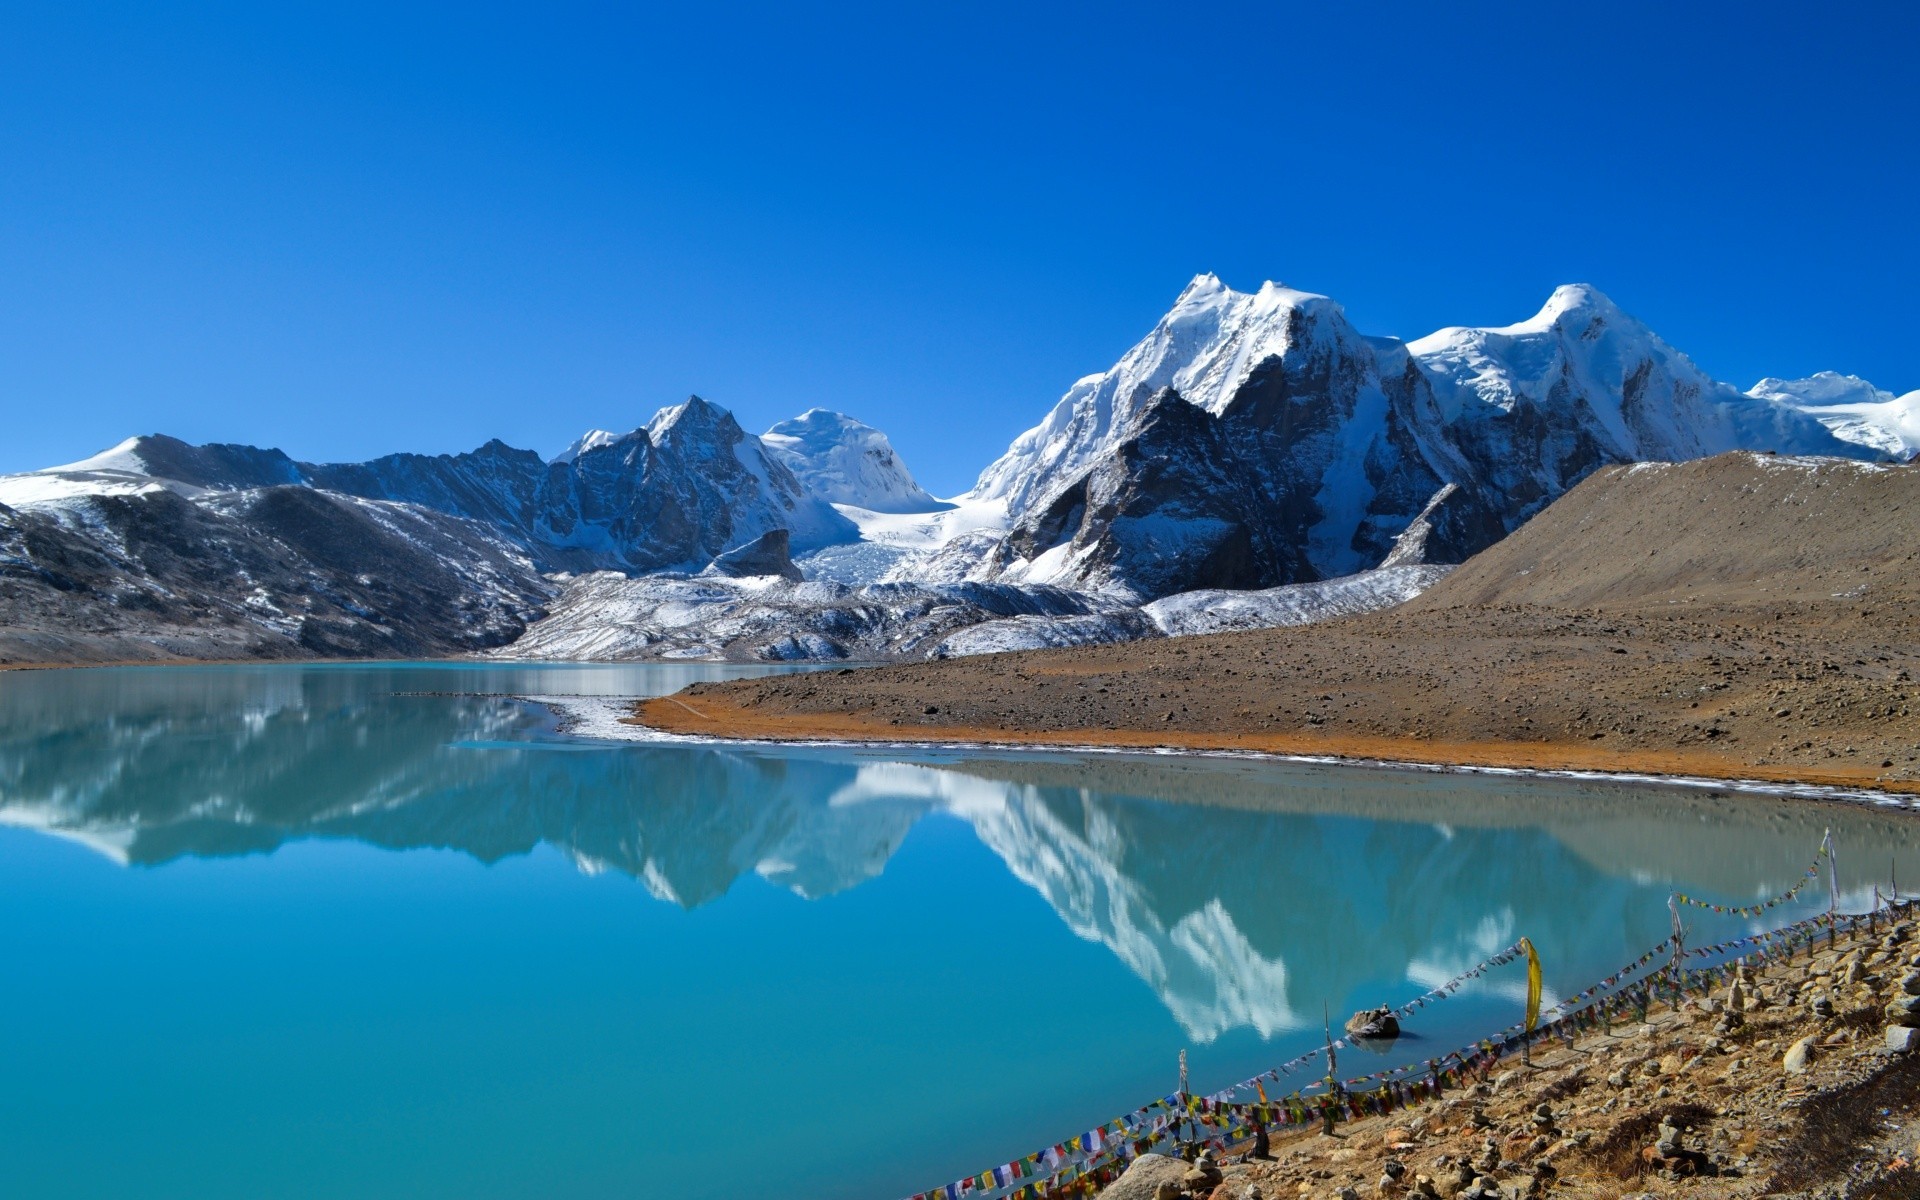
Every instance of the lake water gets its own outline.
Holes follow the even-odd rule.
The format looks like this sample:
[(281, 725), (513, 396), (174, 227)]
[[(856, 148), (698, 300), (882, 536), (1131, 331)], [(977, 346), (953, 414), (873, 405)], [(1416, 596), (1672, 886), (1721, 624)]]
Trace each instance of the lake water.
[[(1212, 759), (578, 742), (515, 694), (656, 694), (736, 668), (431, 666), (203, 667), (0, 673), (0, 1194), (39, 1197), (899, 1197), (1024, 1154), (1169, 1092), (1184, 1048), (1199, 1092), (1234, 1083), (1321, 1041), (1324, 1015), (1408, 999), (1525, 933), (1540, 947), (1549, 993), (1577, 990), (1667, 935), (1669, 891), (1747, 902), (1793, 885), (1831, 824), (1847, 903), (1865, 908), (1873, 881), (1920, 878), (1914, 823), (1898, 814), (1699, 790)], [(1418, 1017), (1396, 1054), (1423, 1058), (1518, 1018), (1524, 979), (1512, 966)], [(1751, 926), (1698, 912), (1695, 937), (1721, 939)], [(1772, 915), (1774, 925), (1825, 906), (1824, 884)]]

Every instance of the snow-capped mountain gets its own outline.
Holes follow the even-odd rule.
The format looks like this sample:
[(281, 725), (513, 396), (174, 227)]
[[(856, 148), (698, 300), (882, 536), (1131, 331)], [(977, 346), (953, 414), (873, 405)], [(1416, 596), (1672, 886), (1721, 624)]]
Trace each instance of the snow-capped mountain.
[(1897, 397), (1855, 376), (1826, 371), (1799, 380), (1762, 379), (1747, 394), (1803, 411), (1826, 426), (1835, 436), (1904, 460), (1920, 454), (1920, 388)]
[(982, 499), (1004, 500), (1010, 513), (1019, 516), (1046, 492), (1089, 467), (1099, 452), (1117, 443), (1142, 403), (1162, 390), (1170, 387), (1190, 402), (1217, 416), (1257, 364), (1287, 350), (1294, 313), (1332, 302), (1271, 283), (1252, 295), (1235, 292), (1210, 273), (1195, 277), (1152, 331), (1106, 372), (1078, 379), (1039, 425), (1017, 437), (1004, 455), (984, 470), (970, 495)]
[(556, 463), (572, 463), (583, 452), (612, 444), (621, 439), (623, 435), (607, 430), (593, 429), (581, 436), (550, 461)]
[(1558, 287), (1536, 316), (1514, 325), (1488, 329), (1448, 328), (1413, 342), (1407, 347), (1434, 390), (1449, 438), (1469, 461), (1479, 487), (1501, 494), (1505, 511), (1523, 519), (1602, 465), (1634, 461), (1683, 461), (1741, 449), (1800, 454), (1860, 456), (1860, 446), (1837, 439), (1823, 424), (1796, 409), (1749, 396), (1704, 374), (1687, 358), (1591, 286)]
[(497, 440), (458, 455), (393, 454), (364, 463), (299, 463), (279, 450), (233, 445), (194, 446), (161, 435), (137, 437), (80, 463), (0, 479), (0, 502), (19, 506), (62, 497), (135, 493), (167, 486), (194, 500), (215, 492), (289, 484), (364, 499), (407, 504), (483, 524), (516, 546), (544, 570), (698, 570), (721, 554), (779, 528), (797, 551), (857, 539), (858, 528), (822, 498), (808, 492), (788, 468), (725, 410), (696, 397), (661, 411), (644, 427), (619, 435), (594, 430), (550, 463)]
[[(400, 645), (394, 602), (354, 591), (360, 571), (338, 575), (338, 543), (375, 527), (398, 536), (436, 566), (411, 573), (446, 590), (453, 607), (412, 633), (441, 645), (497, 645), (564, 586), (549, 629), (521, 643), (529, 653), (760, 655), (760, 646), (815, 647), (816, 655), (946, 653), (1188, 631), (1212, 620), (1160, 622), (1151, 601), (1338, 581), (1343, 612), (1405, 596), (1416, 577), (1374, 571), (1460, 562), (1507, 534), (1603, 465), (1693, 458), (1739, 449), (1900, 460), (1920, 453), (1920, 391), (1896, 397), (1850, 375), (1762, 381), (1747, 393), (1715, 380), (1591, 286), (1559, 287), (1534, 317), (1502, 328), (1448, 328), (1409, 343), (1361, 334), (1332, 299), (1272, 283), (1243, 294), (1204, 274), (1112, 369), (1081, 379), (962, 496), (939, 501), (919, 486), (882, 431), (817, 408), (753, 437), (725, 410), (694, 396), (624, 433), (592, 429), (551, 459), (494, 440), (461, 455), (395, 454), (363, 463), (306, 464), (278, 450), (141, 436), (67, 466), (1, 478), (0, 625), (96, 628), (126, 655), (147, 610), (121, 601), (138, 593), (160, 606), (151, 635), (197, 655), (183, 629), (212, 621), (225, 654), (248, 622), (297, 648)], [(1333, 610), (1315, 594), (1276, 593), (1256, 603), (1205, 602), (1240, 624)], [(659, 611), (703, 613), (715, 626), (656, 637)], [(941, 589), (985, 582), (1013, 589), (990, 604), (956, 600)], [(673, 597), (634, 577), (664, 573), (715, 596)], [(174, 525), (174, 559), (161, 559), (148, 533), (165, 515)], [(86, 578), (92, 600), (54, 595), (53, 579)], [(205, 578), (179, 573), (194, 553), (225, 563)], [(942, 637), (926, 641), (919, 616), (943, 604)], [(290, 541), (260, 514), (298, 511)], [(337, 610), (353, 631), (312, 637)], [(781, 576), (775, 596), (743, 593)], [(582, 575), (578, 587), (536, 573)]]
[(1077, 382), (1049, 415), (984, 472), (968, 500), (1005, 503), (1010, 531), (972, 570), (973, 576), (1093, 589), (1137, 601), (1197, 587), (1253, 588), (1352, 574), (1383, 562), (1402, 533), (1420, 519), (1425, 560), (1454, 563), (1490, 544), (1603, 464), (1655, 459), (1685, 460), (1739, 448), (1856, 457), (1879, 456), (1880, 447), (1842, 438), (1803, 407), (1747, 394), (1712, 379), (1591, 286), (1564, 286), (1527, 322), (1491, 329), (1449, 328), (1409, 344), (1361, 335), (1332, 300), (1269, 283), (1249, 296), (1205, 274), (1189, 284), (1165, 318), (1110, 371)]
[(953, 507), (927, 493), (914, 479), (884, 433), (847, 416), (815, 407), (802, 415), (774, 425), (759, 439), (795, 476), (810, 493), (837, 505), (846, 505), (878, 513), (925, 513)]
[(360, 496), (413, 502), (489, 523), (521, 544), (548, 569), (697, 570), (716, 556), (776, 529), (785, 529), (799, 550), (856, 538), (858, 530), (825, 501), (807, 493), (794, 475), (724, 409), (696, 397), (657, 413), (645, 426), (618, 436), (593, 430), (551, 463), (496, 441), (461, 456), (398, 454), (361, 464), (299, 465), (303, 478), (313, 486)]

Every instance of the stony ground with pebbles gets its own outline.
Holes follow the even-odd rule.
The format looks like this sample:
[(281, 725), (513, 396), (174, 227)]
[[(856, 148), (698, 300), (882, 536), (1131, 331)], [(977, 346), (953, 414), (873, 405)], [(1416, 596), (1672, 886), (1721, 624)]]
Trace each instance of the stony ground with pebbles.
[(1920, 1189), (1920, 1052), (1888, 1048), (1920, 1034), (1888, 1033), (1890, 1018), (1920, 1022), (1920, 1001), (1920, 942), (1910, 921), (1856, 934), (1756, 970), (1734, 995), (1729, 989), (1551, 1052), (1536, 1049), (1532, 1067), (1511, 1061), (1482, 1082), (1424, 1106), (1339, 1127), (1337, 1134), (1301, 1133), (1272, 1142), (1272, 1162), (1226, 1161), (1219, 1178), (1165, 1156), (1145, 1156), (1103, 1194), (1103, 1200), (1153, 1200), (1157, 1192), (1222, 1200), (1294, 1200), (1557, 1197), (1573, 1200), (1625, 1200), (1632, 1197), (1817, 1197), (1838, 1200), (1912, 1200)]

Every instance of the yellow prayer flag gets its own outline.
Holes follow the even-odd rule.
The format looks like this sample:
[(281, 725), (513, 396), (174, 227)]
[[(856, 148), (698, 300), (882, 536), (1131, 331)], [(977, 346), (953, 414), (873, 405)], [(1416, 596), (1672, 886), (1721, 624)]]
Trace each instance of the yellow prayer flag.
[(1525, 1017), (1525, 1028), (1529, 1033), (1535, 1028), (1539, 1015), (1542, 996), (1542, 976), (1540, 962), (1536, 951), (1529, 938), (1522, 938), (1519, 943), (1524, 949), (1528, 961), (1527, 999)]

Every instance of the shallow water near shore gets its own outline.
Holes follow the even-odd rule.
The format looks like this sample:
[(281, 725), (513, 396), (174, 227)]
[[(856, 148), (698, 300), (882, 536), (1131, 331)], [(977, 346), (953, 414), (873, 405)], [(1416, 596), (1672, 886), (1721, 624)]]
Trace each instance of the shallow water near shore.
[[(0, 1192), (41, 1197), (738, 1197), (899, 1197), (1020, 1156), (1172, 1091), (1182, 1048), (1197, 1091), (1212, 1091), (1311, 1048), (1352, 1009), (1414, 997), (1525, 934), (1541, 950), (1549, 1002), (1615, 969), (1667, 935), (1669, 892), (1747, 904), (1795, 885), (1832, 827), (1844, 908), (1864, 909), (1890, 878), (1920, 881), (1920, 826), (1903, 814), (1693, 788), (1161, 756), (587, 742), (560, 734), (549, 711), (514, 695), (654, 695), (744, 668), (432, 664), (141, 668), (0, 674)], [(1390, 1054), (1342, 1053), (1343, 1076), (1451, 1050), (1519, 1016), (1525, 978), (1511, 965), (1420, 1012)], [(1826, 907), (1825, 877), (1760, 923), (1692, 911), (1690, 938), (1715, 941)]]

